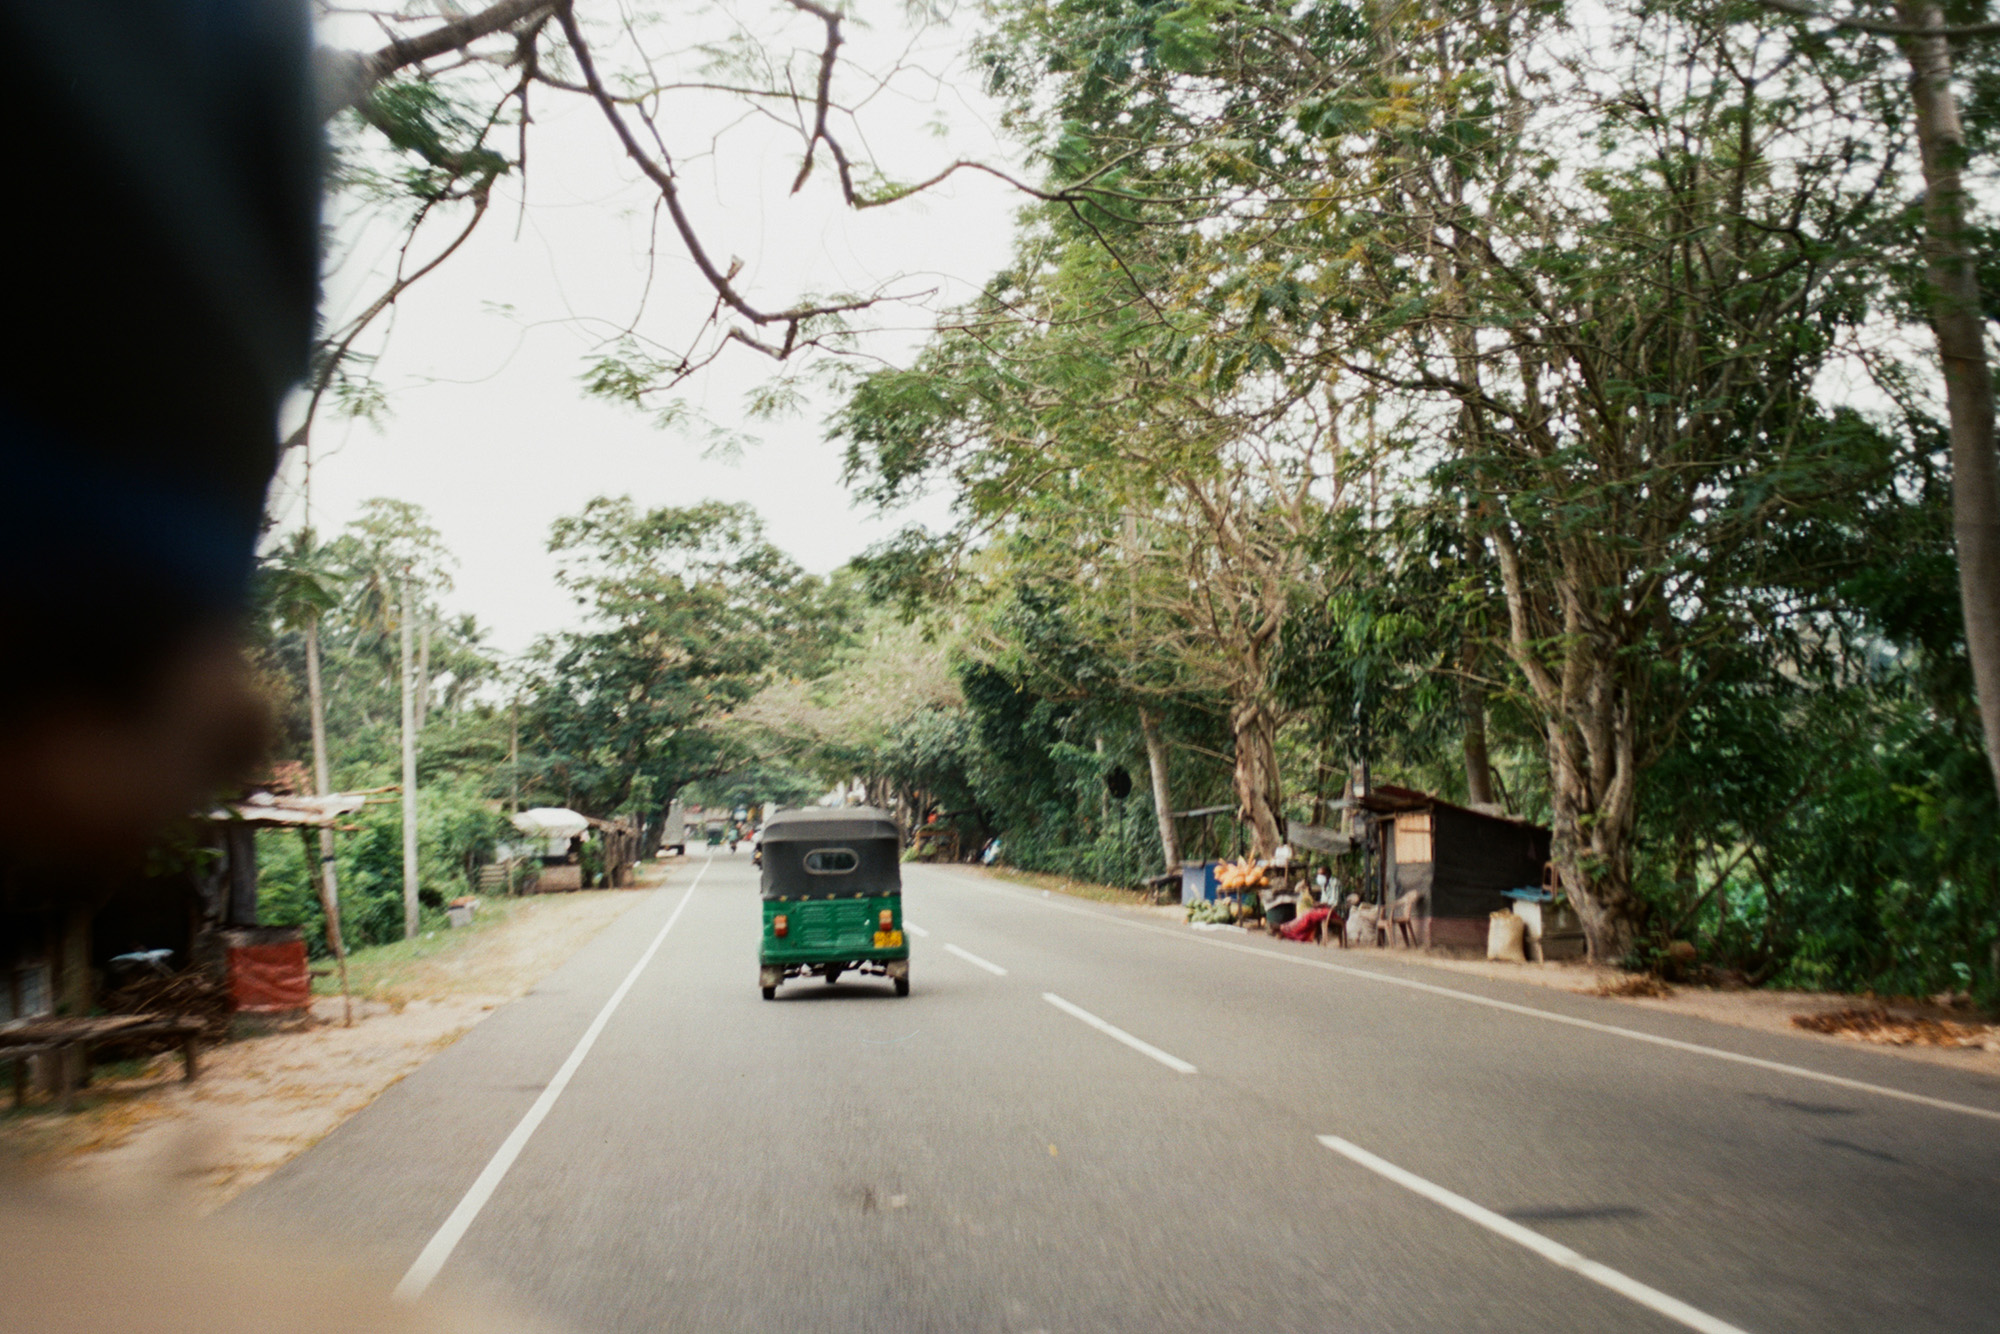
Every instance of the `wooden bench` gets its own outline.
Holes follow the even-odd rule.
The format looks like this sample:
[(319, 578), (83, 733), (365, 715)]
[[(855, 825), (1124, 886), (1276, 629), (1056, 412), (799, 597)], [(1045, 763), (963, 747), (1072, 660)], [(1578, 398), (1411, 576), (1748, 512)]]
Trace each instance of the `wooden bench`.
[(200, 1019), (181, 1015), (137, 1014), (93, 1016), (80, 1018), (46, 1016), (13, 1021), (0, 1026), (0, 1062), (12, 1063), (15, 1107), (23, 1106), (26, 1093), (26, 1061), (37, 1056), (51, 1056), (54, 1068), (51, 1081), (61, 1109), (71, 1109), (75, 1088), (87, 1081), (89, 1054), (94, 1047), (110, 1041), (157, 1037), (177, 1038), (186, 1082), (198, 1075), (199, 1038), (205, 1026)]

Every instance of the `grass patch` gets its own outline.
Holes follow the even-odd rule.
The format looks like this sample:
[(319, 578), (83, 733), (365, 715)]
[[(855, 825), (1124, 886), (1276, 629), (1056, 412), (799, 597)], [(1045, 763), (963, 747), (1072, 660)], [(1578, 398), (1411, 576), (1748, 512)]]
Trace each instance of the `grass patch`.
[[(492, 932), (520, 913), (532, 901), (528, 898), (482, 898), (473, 922), (465, 928), (449, 929), (441, 919), (424, 922), (415, 938), (349, 950), (347, 961), (351, 991), (358, 998), (378, 998), (415, 978), (424, 963), (468, 948), (479, 936)], [(318, 995), (339, 995), (340, 985), (338, 965), (331, 958), (315, 961), (316, 972), (324, 968), (324, 974), (313, 977), (313, 992)]]
[[(446, 994), (514, 990), (509, 975), (524, 970), (537, 976), (554, 962), (542, 965), (536, 961), (553, 947), (558, 961), (637, 899), (630, 890), (598, 890), (525, 897), (483, 896), (471, 924), (452, 930), (440, 920), (426, 926), (415, 938), (357, 949), (347, 956), (350, 985), (355, 998), (399, 1004), (417, 998), (438, 998)], [(329, 959), (315, 965), (326, 971), (312, 980), (317, 995), (339, 995), (339, 968)]]
[(1075, 880), (1065, 876), (1006, 868), (989, 868), (990, 872), (998, 878), (1028, 886), (1077, 898), (1129, 906), (1153, 906), (1153, 899), (1148, 891)]

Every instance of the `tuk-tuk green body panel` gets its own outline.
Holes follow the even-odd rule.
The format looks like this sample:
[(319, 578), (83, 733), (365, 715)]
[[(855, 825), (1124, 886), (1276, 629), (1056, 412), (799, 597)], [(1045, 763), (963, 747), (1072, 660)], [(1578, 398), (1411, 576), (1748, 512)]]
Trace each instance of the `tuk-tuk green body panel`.
[[(848, 898), (764, 899), (760, 965), (787, 965), (901, 960), (909, 958), (909, 945), (903, 932), (900, 894), (885, 894)], [(891, 912), (891, 943), (877, 944), (882, 911)], [(782, 914), (787, 918), (787, 935), (780, 939), (775, 932), (775, 918)]]
[[(893, 816), (876, 808), (856, 807), (780, 811), (765, 822), (760, 844), (762, 918), (759, 985), (769, 1001), (787, 978), (815, 974), (833, 980), (849, 969), (888, 976), (900, 997), (909, 994), (910, 947), (903, 931), (901, 893), (901, 836)], [(775, 926), (783, 916), (787, 930), (781, 938)]]

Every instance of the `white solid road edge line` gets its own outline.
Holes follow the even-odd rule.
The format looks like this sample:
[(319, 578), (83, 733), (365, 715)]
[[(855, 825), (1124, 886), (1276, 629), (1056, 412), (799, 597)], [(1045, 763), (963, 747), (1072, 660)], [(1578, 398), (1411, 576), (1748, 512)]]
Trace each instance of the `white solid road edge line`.
[(1007, 969), (982, 958), (953, 944), (948, 943), (943, 946), (944, 950), (997, 976), (1007, 976)]
[[(1196, 945), (1248, 954), (1276, 962), (1318, 969), (1372, 982), (1401, 987), (1462, 1002), (1805, 1079), (1858, 1092), (1868, 1093), (1953, 1113), (2000, 1121), (2000, 1111), (1929, 1096), (1785, 1063), (1550, 1011), (1411, 979), (1234, 942), (1214, 939), (1068, 904), (1046, 902), (1021, 893), (1022, 900)], [(1003, 894), (1007, 891), (974, 882), (974, 887)]]
[(612, 1016), (677, 921), (713, 859), (711, 855), (691, 882), (665, 924), (584, 1032), (557, 1073), (507, 1137), (395, 1287), (393, 1297), (407, 1301), (420, 1297), (433, 1281), (564, 1090)]
[(903, 924), (903, 928), (906, 932), (911, 934), (920, 938), (926, 938), (930, 935), (928, 931), (916, 925), (905, 920)]
[(1043, 992), (1042, 998), (1057, 1008), (1116, 1040), (1180, 1073), (1192, 1075), (1198, 1073), (1195, 1066), (1158, 1048), (1111, 1024), (1053, 993)]
[(1747, 1334), (1741, 1328), (1710, 1315), (1587, 1257), (1511, 1220), (1389, 1162), (1339, 1137), (1324, 1134), (1317, 1138), (1325, 1146), (1393, 1182), (1529, 1250), (1560, 1267), (1580, 1275), (1700, 1334)]

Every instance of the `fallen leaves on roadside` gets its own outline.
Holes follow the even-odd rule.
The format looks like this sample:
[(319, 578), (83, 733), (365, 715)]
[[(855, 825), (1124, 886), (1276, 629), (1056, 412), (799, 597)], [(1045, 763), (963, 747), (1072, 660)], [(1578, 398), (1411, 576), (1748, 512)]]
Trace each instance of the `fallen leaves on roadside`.
[(1932, 1018), (1899, 1016), (1879, 1008), (1849, 1008), (1817, 1014), (1794, 1015), (1791, 1022), (1799, 1028), (1853, 1040), (1903, 1046), (1910, 1045), (1959, 1048), (2000, 1047), (2000, 1029)]
[(1612, 998), (1665, 998), (1674, 995), (1673, 988), (1657, 977), (1649, 974), (1639, 974), (1620, 979), (1600, 981), (1596, 987), (1589, 989), (1588, 994)]

